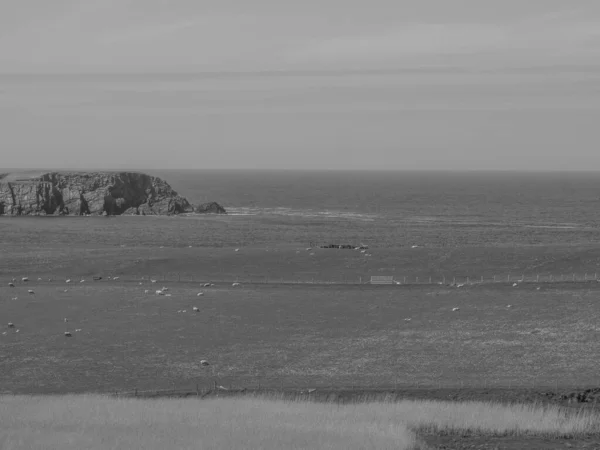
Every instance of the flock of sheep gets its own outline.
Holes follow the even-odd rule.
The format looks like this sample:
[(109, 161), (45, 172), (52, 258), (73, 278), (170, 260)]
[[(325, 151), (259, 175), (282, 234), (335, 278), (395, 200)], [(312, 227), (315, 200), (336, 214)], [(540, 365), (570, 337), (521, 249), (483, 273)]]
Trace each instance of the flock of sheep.
[[(169, 288), (164, 286), (160, 289), (155, 291), (156, 295), (166, 296), (170, 297)], [(16, 329), (14, 322), (8, 322), (8, 328), (15, 329), (16, 334), (20, 332), (20, 329)], [(12, 288), (16, 288), (16, 279), (14, 278), (7, 284)], [(29, 282), (29, 277), (22, 277), (20, 282), (25, 283)], [(214, 283), (204, 283), (202, 287), (210, 287), (215, 286)], [(28, 295), (35, 295), (35, 291), (32, 289), (28, 289)], [(69, 331), (65, 331), (64, 334), (67, 337), (72, 337), (72, 333)], [(201, 310), (195, 306), (191, 309), (195, 312), (199, 312)], [(110, 276), (106, 279), (118, 280), (119, 276), (111, 277)], [(210, 365), (206, 360), (202, 360), (201, 365)], [(235, 282), (231, 285), (235, 287), (242, 285), (238, 282)], [(65, 283), (69, 284), (73, 281), (70, 279), (66, 279)], [(196, 296), (203, 296), (204, 292), (198, 292)], [(158, 281), (151, 278), (151, 283), (155, 283)], [(187, 312), (187, 310), (179, 310), (178, 313)], [(83, 330), (75, 328), (75, 332), (79, 332)], [(85, 279), (81, 278), (80, 283), (84, 283)], [(150, 290), (145, 290), (144, 293), (149, 294)], [(68, 319), (64, 317), (64, 322), (67, 323)], [(11, 299), (14, 300), (18, 300), (18, 296)], [(94, 277), (94, 279), (101, 279), (101, 277)], [(42, 281), (42, 279), (38, 277), (38, 281)], [(53, 281), (50, 277), (47, 281)], [(6, 335), (6, 331), (1, 334)], [(64, 292), (68, 291), (66, 288)]]

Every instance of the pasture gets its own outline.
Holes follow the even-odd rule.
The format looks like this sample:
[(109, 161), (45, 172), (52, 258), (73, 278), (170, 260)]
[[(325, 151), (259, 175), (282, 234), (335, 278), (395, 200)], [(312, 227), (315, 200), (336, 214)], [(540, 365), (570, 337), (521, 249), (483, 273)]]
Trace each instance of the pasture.
[[(4, 279), (0, 288), (0, 307), (3, 333), (0, 337), (0, 385), (5, 393), (59, 393), (152, 390), (212, 385), (214, 380), (223, 386), (289, 388), (326, 387), (392, 387), (396, 386), (447, 387), (561, 388), (598, 385), (600, 311), (598, 283), (547, 285), (524, 284), (519, 286), (489, 285), (455, 288), (445, 286), (257, 285), (199, 287), (199, 283), (166, 283), (170, 297), (154, 295), (161, 283), (104, 280), (75, 283), (30, 281), (11, 288)], [(212, 364), (207, 367), (199, 365), (204, 358)]]

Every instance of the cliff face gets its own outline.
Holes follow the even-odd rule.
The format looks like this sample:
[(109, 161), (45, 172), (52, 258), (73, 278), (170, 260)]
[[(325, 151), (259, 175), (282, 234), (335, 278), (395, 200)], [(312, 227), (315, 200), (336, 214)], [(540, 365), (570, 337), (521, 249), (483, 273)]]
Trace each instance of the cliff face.
[(74, 215), (95, 214), (118, 215), (124, 214), (135, 215), (164, 215), (194, 212), (194, 208), (187, 200), (172, 189), (170, 185), (160, 178), (140, 173), (128, 172), (107, 173), (103, 172), (83, 173), (53, 172), (20, 179), (14, 175), (0, 175), (0, 214), (17, 215)]

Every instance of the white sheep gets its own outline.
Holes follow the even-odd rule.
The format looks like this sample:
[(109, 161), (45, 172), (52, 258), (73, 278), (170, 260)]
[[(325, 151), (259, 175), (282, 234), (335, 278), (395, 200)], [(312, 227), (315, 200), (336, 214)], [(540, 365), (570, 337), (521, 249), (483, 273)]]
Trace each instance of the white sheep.
[(113, 280), (117, 280), (120, 278), (118, 277), (113, 277)]
[(22, 280), (22, 282), (26, 282), (29, 281), (28, 277), (23, 277)]
[(14, 289), (15, 286), (13, 282), (9, 282), (9, 287), (13, 287)]
[(29, 294), (34, 294), (34, 291), (30, 289), (28, 291)]
[(72, 336), (71, 332), (67, 331), (63, 334), (67, 337), (71, 337)]
[(64, 318), (64, 322), (67, 323), (68, 321), (68, 319), (66, 318)]
[(507, 308), (511, 308), (513, 306), (509, 304), (508, 306), (507, 304)]
[(156, 295), (164, 295), (164, 292), (161, 290), (156, 290)]
[(453, 312), (458, 311), (461, 309), (457, 307), (456, 307), (452, 309)]
[(201, 360), (200, 363), (202, 366), (208, 366), (210, 365), (208, 361), (206, 360)]
[(149, 290), (145, 290), (144, 293), (147, 294), (149, 293)]
[(411, 318), (406, 318), (403, 320), (407, 321), (411, 321)]
[(64, 289), (65, 294), (67, 291), (68, 293), (68, 289)]
[(164, 295), (167, 297), (171, 297), (171, 294), (168, 293)]
[(70, 283), (71, 281), (72, 280), (68, 279), (67, 278), (66, 283)]
[(239, 252), (239, 248), (237, 248), (236, 247), (235, 252)]
[(186, 310), (182, 310), (182, 313), (186, 313), (188, 311)]
[(9, 328), (14, 328), (14, 324), (11, 322), (9, 322), (8, 325)]
[(86, 281), (83, 279), (79, 281), (81, 282), (79, 283), (82, 283)]
[(239, 282), (235, 282), (231, 285), (234, 286), (240, 286), (240, 283)]
[(41, 281), (42, 281), (42, 278), (39, 278), (36, 280)]
[(193, 311), (198, 312), (199, 310), (199, 308), (197, 307), (193, 307)]
[(156, 283), (157, 281), (158, 280), (151, 279), (151, 281), (150, 279), (151, 283)]
[(517, 283), (512, 283), (514, 284), (511, 286), (516, 287), (519, 285)]
[(15, 297), (11, 299), (14, 301), (19, 300), (17, 299), (19, 298)]
[(75, 332), (80, 332), (83, 330), (79, 329), (75, 329)]
[(205, 287), (209, 287), (212, 285), (210, 283), (206, 283), (202, 286)]
[(196, 295), (198, 296), (202, 296), (205, 294), (202, 292), (200, 292)]
[(163, 286), (162, 289), (163, 291), (167, 291), (170, 289), (168, 288)]

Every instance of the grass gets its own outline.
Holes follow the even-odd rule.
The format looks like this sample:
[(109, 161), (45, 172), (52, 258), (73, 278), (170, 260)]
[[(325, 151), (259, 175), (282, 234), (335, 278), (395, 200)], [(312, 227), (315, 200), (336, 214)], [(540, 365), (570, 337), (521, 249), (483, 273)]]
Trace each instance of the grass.
[[(0, 336), (0, 387), (6, 393), (51, 393), (183, 389), (212, 386), (213, 380), (226, 386), (255, 388), (259, 382), (264, 387), (287, 388), (415, 385), (438, 387), (481, 387), (488, 386), (549, 388), (597, 384), (596, 368), (600, 363), (598, 340), (600, 314), (597, 299), (600, 288), (595, 283), (589, 287), (551, 286), (537, 292), (534, 286), (507, 287), (492, 285), (460, 289), (436, 286), (387, 287), (383, 286), (359, 286), (255, 285), (236, 288), (226, 285), (206, 289), (187, 283), (169, 283), (171, 298), (153, 295), (156, 285), (105, 281), (69, 284), (31, 282), (26, 286), (0, 286), (2, 329), (8, 334)], [(213, 364), (207, 368), (200, 365), (201, 358)], [(74, 333), (70, 339), (63, 335), (66, 329)], [(15, 329), (5, 328), (8, 321), (15, 323)], [(27, 295), (27, 288), (35, 289), (35, 296)], [(200, 289), (206, 293), (202, 298), (195, 295)], [(199, 306), (200, 313), (192, 312), (192, 306)]]
[(415, 432), (429, 432), (458, 434), (473, 433), (491, 436), (518, 436), (529, 435), (556, 438), (566, 437), (573, 438), (598, 434), (600, 430), (598, 417), (590, 412), (573, 413), (559, 408), (518, 405), (505, 406), (478, 402), (461, 403), (455, 402), (403, 401), (396, 403), (367, 403), (342, 406), (332, 404), (284, 401), (257, 397), (202, 400), (147, 400), (117, 399), (98, 396), (70, 396), (56, 397), (0, 397), (0, 446), (7, 450), (19, 448), (65, 450), (86, 448), (92, 450), (120, 448), (138, 449), (188, 448), (217, 449), (246, 448), (279, 449), (414, 449), (420, 447)]
[(390, 449), (407, 450), (416, 448), (415, 435), (405, 425), (389, 414), (379, 413), (375, 408), (357, 407), (341, 411), (331, 405), (295, 404), (264, 400), (237, 399), (198, 401), (190, 400), (156, 400), (150, 401), (122, 400), (88, 396), (67, 396), (63, 397), (5, 397), (0, 400), (0, 447), (6, 450), (26, 448), (31, 450), (127, 449), (161, 450), (166, 449), (303, 449)]

